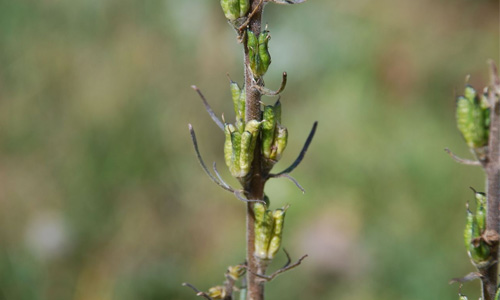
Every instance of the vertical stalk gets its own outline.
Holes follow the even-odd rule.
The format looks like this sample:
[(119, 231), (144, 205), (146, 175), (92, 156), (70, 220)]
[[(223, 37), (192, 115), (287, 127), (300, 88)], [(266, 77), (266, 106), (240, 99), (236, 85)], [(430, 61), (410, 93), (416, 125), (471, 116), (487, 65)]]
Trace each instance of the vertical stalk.
[[(246, 259), (248, 267), (247, 278), (247, 300), (264, 300), (264, 283), (258, 281), (258, 277), (253, 274), (260, 272), (258, 264), (254, 256), (255, 244), (255, 218), (253, 210), (253, 203), (247, 203), (246, 226), (246, 232), (247, 248)], [(244, 63), (245, 85), (246, 100), (245, 107), (245, 122), (261, 119), (261, 112), (260, 107), (261, 95), (259, 91), (252, 86), (257, 84), (263, 86), (262, 80), (256, 83), (250, 68), (248, 53), (246, 42), (244, 42)], [(255, 150), (254, 159), (252, 165), (251, 172), (245, 183), (244, 188), (247, 199), (264, 199), (264, 189), (265, 181), (262, 176), (261, 168), (260, 141), (258, 141)], [(256, 10), (249, 23), (250, 29), (258, 36), (261, 30), (261, 22), (263, 6), (262, 2), (258, 0), (251, 0), (250, 12)]]
[(492, 85), (489, 94), (489, 100), (491, 107), (490, 120), (491, 118), (489, 144), (488, 146), (489, 152), (487, 161), (485, 167), (487, 178), (487, 208), (486, 237), (494, 237), (490, 251), (494, 262), (485, 269), (480, 270), (482, 277), (482, 295), (484, 300), (493, 300), (495, 296), (497, 288), (498, 268), (498, 233), (500, 229), (500, 145), (500, 107), (496, 93), (500, 85), (498, 81), (498, 75), (495, 67), (492, 63), (491, 68), (491, 75)]

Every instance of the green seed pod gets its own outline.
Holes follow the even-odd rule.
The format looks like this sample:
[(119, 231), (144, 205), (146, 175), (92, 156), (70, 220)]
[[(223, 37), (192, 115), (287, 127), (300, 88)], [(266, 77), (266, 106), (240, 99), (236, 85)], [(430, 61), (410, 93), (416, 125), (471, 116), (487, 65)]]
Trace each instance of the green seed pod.
[(231, 133), (232, 152), (231, 161), (231, 165), (230, 169), (232, 176), (237, 177), (239, 177), (241, 171), (240, 166), (241, 144), (241, 137), (242, 135), (237, 131), (235, 131)]
[(281, 123), (281, 103), (279, 99), (278, 99), (274, 105), (275, 118), (277, 123)]
[(268, 105), (264, 109), (263, 115), (262, 132), (262, 153), (264, 157), (269, 158), (271, 154), (271, 148), (273, 144), (275, 135), (276, 124), (275, 111), (275, 107)]
[(239, 110), (238, 116), (236, 124), (241, 133), (244, 131), (245, 123), (244, 124), (245, 116), (246, 94), (245, 91), (245, 85), (243, 85), (240, 95), (239, 100), (238, 106)]
[(272, 158), (273, 160), (278, 161), (280, 160), (281, 156), (287, 145), (288, 133), (287, 128), (283, 126), (279, 125), (278, 124), (277, 131), (275, 142), (276, 154), (274, 158)]
[[(486, 146), (488, 142), (488, 128), (486, 125), (485, 111), (481, 108), (477, 97), (472, 100), (466, 97), (460, 96), (457, 100), (457, 109), (456, 113), (457, 123), (457, 127), (462, 134), (468, 146), (474, 149), (480, 150), (479, 148)], [(467, 92), (469, 97), (473, 94), (469, 88)]]
[(483, 233), (486, 227), (486, 218), (487, 214), (486, 207), (486, 194), (479, 192), (475, 192), (476, 204), (476, 217), (479, 229), (480, 232)]
[(255, 218), (255, 222), (257, 223), (261, 223), (264, 222), (264, 217), (266, 209), (266, 206), (263, 204), (259, 202), (255, 202), (257, 203), (254, 203), (253, 208)]
[(467, 211), (466, 226), (464, 232), (464, 240), (465, 246), (468, 252), (471, 243), (472, 237), (473, 228), (473, 224), (475, 219), (473, 214), (469, 209), (467, 204)]
[[(225, 124), (224, 127), (225, 137), (224, 150), (224, 154), (225, 162), (228, 168), (232, 170), (232, 161), (233, 151), (231, 134), (234, 130), (234, 126), (231, 124)], [(233, 128), (233, 130), (230, 129)]]
[(238, 265), (234, 266), (229, 266), (227, 272), (227, 273), (232, 279), (236, 281), (244, 275), (246, 271), (246, 269), (244, 265)]
[(233, 21), (240, 17), (240, 5), (239, 0), (221, 0), (220, 3), (225, 16), (228, 20)]
[(500, 288), (498, 289), (497, 290), (494, 300), (499, 300), (500, 298)]
[(207, 293), (209, 297), (210, 297), (213, 299), (224, 299), (226, 295), (226, 292), (223, 286), (217, 286), (210, 288)]
[(240, 17), (241, 17), (246, 15), (250, 7), (250, 3), (249, 0), (239, 0), (240, 10)]
[(476, 99), (477, 95), (477, 93), (475, 89), (470, 85), (466, 85), (464, 92), (464, 96), (470, 101), (472, 102)]
[(260, 66), (260, 74), (257, 75), (261, 76), (264, 75), (267, 71), (269, 66), (271, 63), (271, 57), (268, 50), (268, 43), (270, 39), (269, 31), (265, 30), (259, 34), (259, 48)]
[(245, 124), (245, 131), (247, 131), (251, 133), (252, 134), (252, 138), (249, 150), (250, 150), (250, 164), (253, 159), (254, 152), (259, 134), (260, 133), (260, 129), (262, 122), (260, 122), (256, 120), (252, 120)]
[[(269, 244), (271, 237), (273, 226), (273, 213), (269, 210), (265, 210), (265, 211), (261, 220), (257, 220), (257, 214), (256, 212), (255, 233), (255, 249), (254, 256), (258, 258), (263, 260), (267, 259), (267, 255)], [(255, 210), (255, 204), (254, 206), (254, 212)]]
[(238, 84), (235, 82), (231, 80), (230, 82), (230, 86), (231, 92), (234, 108), (235, 113), (236, 117), (239, 117), (240, 115), (240, 101), (239, 101), (241, 94), (241, 90)]
[(248, 54), (249, 62), (250, 70), (251, 68), (253, 74), (256, 75), (258, 66), (257, 59), (258, 61), (258, 40), (254, 33), (252, 31), (248, 30), (247, 31), (247, 42)]
[(241, 146), (240, 163), (239, 161), (241, 173), (238, 177), (243, 177), (247, 175), (250, 169), (251, 164), (253, 159), (253, 150), (251, 149), (252, 135), (250, 132), (246, 131), (241, 134)]
[(283, 227), (284, 225), (285, 209), (276, 209), (273, 213), (273, 218), (274, 224), (268, 251), (268, 256), (267, 254), (268, 259), (273, 259), (281, 246)]
[(468, 297), (462, 294), (459, 294), (459, 300), (468, 300)]

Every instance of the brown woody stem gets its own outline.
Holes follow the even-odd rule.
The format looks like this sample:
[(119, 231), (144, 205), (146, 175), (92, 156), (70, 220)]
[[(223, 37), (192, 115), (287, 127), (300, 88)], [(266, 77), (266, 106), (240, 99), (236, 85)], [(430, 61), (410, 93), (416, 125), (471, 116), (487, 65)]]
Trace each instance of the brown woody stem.
[[(249, 272), (247, 272), (247, 300), (264, 300), (264, 283), (260, 282), (254, 274), (261, 271), (258, 262), (254, 256), (255, 246), (255, 234), (254, 230), (255, 222), (255, 217), (253, 211), (253, 203), (247, 203), (246, 231), (247, 249), (246, 258), (248, 266)], [(244, 63), (245, 85), (246, 100), (245, 111), (245, 122), (261, 119), (261, 111), (260, 107), (261, 99), (261, 94), (254, 86), (256, 85), (263, 86), (262, 80), (255, 80), (250, 68), (246, 36), (243, 40), (244, 50)], [(255, 151), (254, 159), (252, 165), (251, 171), (243, 184), (246, 197), (250, 200), (256, 199), (260, 200), (264, 199), (264, 190), (265, 180), (261, 173), (261, 159), (259, 142), (258, 141)], [(253, 14), (247, 24), (257, 37), (261, 30), (261, 22), (263, 6), (261, 0), (251, 0), (251, 6), (250, 10)]]
[[(489, 92), (489, 99), (491, 107), (491, 114), (490, 135), (488, 149), (489, 149), (487, 162), (484, 167), (487, 177), (487, 214), (486, 231), (494, 234), (498, 234), (500, 227), (499, 211), (500, 205), (500, 106), (498, 102), (498, 95), (496, 92), (500, 87), (498, 76), (495, 66), (492, 63), (491, 68), (492, 85)], [(498, 266), (498, 240), (491, 245), (491, 257), (494, 262), (485, 268), (479, 270), (481, 274), (482, 284), (482, 299), (487, 300), (493, 300), (495, 296), (497, 288)]]

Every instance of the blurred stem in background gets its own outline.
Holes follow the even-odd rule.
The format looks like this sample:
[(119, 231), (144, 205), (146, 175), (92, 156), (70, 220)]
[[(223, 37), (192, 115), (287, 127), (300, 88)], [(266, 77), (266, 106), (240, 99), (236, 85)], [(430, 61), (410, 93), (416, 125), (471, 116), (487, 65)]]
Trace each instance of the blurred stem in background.
[[(491, 80), (490, 86), (485, 88), (481, 95), (471, 85), (467, 85), (463, 96), (458, 97), (456, 114), (458, 127), (476, 160), (465, 160), (454, 155), (450, 150), (446, 149), (449, 154), (457, 161), (467, 165), (482, 166), (486, 174), (486, 194), (474, 191), (476, 203), (475, 214), (470, 209), (467, 203), (467, 222), (464, 234), (465, 245), (472, 263), (477, 269), (479, 273), (472, 273), (462, 278), (453, 280), (463, 282), (479, 278), (482, 283), (482, 300), (496, 300), (498, 271), (498, 250), (500, 223), (499, 215), (500, 201), (500, 106), (499, 102), (500, 90), (500, 82), (497, 69), (492, 60), (490, 64)], [(460, 296), (466, 299), (465, 295)]]

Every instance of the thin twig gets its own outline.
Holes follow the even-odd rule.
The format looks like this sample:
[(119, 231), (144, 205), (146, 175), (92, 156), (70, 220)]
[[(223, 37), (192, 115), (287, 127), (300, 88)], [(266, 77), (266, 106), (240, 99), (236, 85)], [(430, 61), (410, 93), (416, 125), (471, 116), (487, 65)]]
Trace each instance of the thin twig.
[(266, 0), (266, 2), (270, 2), (283, 5), (289, 5), (302, 3), (308, 0)]
[(452, 278), (449, 282), (449, 284), (452, 284), (457, 282), (459, 283), (463, 283), (477, 279), (479, 279), (481, 278), (481, 274), (478, 272), (471, 272), (463, 277), (457, 278)]
[(305, 193), (305, 189), (300, 185), (298, 181), (287, 173), (283, 173), (283, 174), (274, 175), (270, 178), (279, 178), (283, 177), (288, 179), (294, 183), (302, 192), (303, 193)]
[(256, 14), (262, 4), (263, 4), (264, 0), (260, 0), (260, 1), (256, 7), (254, 9), (248, 16), (246, 20), (238, 29), (240, 32), (244, 30), (248, 25), (253, 16)]
[(198, 94), (202, 100), (205, 107), (207, 111), (212, 119), (220, 129), (224, 131), (224, 126), (220, 119), (218, 118), (208, 103), (206, 99), (198, 87), (194, 85), (192, 85), (191, 88), (193, 88)]
[(482, 165), (481, 162), (473, 160), (464, 159), (459, 157), (452, 152), (449, 148), (445, 148), (444, 151), (448, 153), (452, 159), (453, 158), (456, 162), (466, 165), (476, 166), (480, 166)]
[(255, 87), (261, 94), (269, 96), (274, 96), (278, 95), (285, 89), (287, 81), (287, 73), (283, 71), (281, 85), (277, 91), (274, 91), (259, 85), (254, 85), (254, 89)]
[(269, 178), (276, 177), (277, 177), (283, 174), (287, 174), (292, 172), (300, 163), (304, 157), (313, 138), (317, 128), (318, 122), (314, 122), (314, 123), (310, 133), (299, 155), (293, 163), (286, 169), (276, 174), (269, 174)]
[[(285, 249), (283, 249), (286, 254), (288, 259), (286, 264), (281, 268), (270, 275), (257, 274), (252, 272), (254, 275), (268, 282), (272, 280), (279, 275), (300, 265), (303, 260), (308, 256), (307, 254), (303, 255), (298, 261), (293, 264), (291, 264), (291, 259), (288, 253)], [(247, 271), (251, 272), (250, 270)]]
[(181, 285), (189, 287), (196, 292), (196, 295), (199, 296), (204, 297), (204, 298), (209, 300), (213, 300), (209, 295), (204, 292), (203, 292), (199, 290), (191, 284), (186, 282), (185, 282)]
[(216, 166), (216, 162), (213, 162), (213, 169), (215, 173), (221, 184), (222, 184), (226, 187), (232, 190), (235, 190), (229, 186), (222, 178), (218, 171)]
[(234, 192), (234, 190), (220, 182), (210, 173), (203, 160), (199, 151), (196, 136), (193, 128), (191, 124), (189, 124), (189, 128), (193, 145), (194, 145), (195, 151), (199, 162), (205, 172), (210, 178), (212, 181), (224, 189), (231, 192)]

